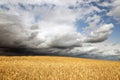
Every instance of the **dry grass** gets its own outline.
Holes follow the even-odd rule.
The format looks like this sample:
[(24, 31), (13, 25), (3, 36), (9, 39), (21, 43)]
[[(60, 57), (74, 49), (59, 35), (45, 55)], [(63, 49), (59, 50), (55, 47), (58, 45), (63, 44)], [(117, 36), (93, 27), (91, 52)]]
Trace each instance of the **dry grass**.
[(120, 62), (114, 61), (107, 61), (97, 60), (83, 59), (77, 58), (59, 57), (52, 57), (38, 56), (31, 57), (33, 56), (25, 57), (15, 57), (17, 56), (11, 57), (2, 57), (1, 55), (0, 60), (0, 80), (120, 80)]

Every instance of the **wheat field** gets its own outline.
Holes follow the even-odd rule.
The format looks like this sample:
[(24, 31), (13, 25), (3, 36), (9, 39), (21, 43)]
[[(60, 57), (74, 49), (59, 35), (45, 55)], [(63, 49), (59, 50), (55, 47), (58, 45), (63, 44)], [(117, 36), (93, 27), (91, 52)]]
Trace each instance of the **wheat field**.
[(114, 61), (95, 60), (89, 59), (76, 58), (66, 57), (58, 57), (52, 56), (54, 57), (46, 56), (14, 56), (10, 57), (2, 56), (0, 58), (0, 80), (120, 80), (120, 62)]

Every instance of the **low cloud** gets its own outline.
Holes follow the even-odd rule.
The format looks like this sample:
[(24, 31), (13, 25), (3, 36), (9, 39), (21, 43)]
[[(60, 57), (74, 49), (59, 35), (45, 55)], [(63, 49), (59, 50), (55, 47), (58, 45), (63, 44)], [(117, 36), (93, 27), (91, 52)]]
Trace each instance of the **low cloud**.
[(114, 27), (113, 24), (105, 24), (103, 25), (99, 28), (91, 32), (92, 33), (88, 36), (90, 36), (87, 40), (87, 42), (95, 43), (96, 42), (101, 42), (107, 39), (108, 37), (112, 32), (112, 28)]
[[(29, 26), (23, 25), (21, 24), (21, 20), (18, 19), (20, 18), (14, 15), (7, 14), (1, 13), (1, 23), (0, 25), (1, 29), (0, 28), (1, 32), (2, 35), (0, 35), (1, 39), (0, 40), (2, 42), (1, 45), (2, 46), (24, 47), (35, 48), (41, 48), (58, 47), (67, 47), (65, 48), (74, 47), (81, 47), (81, 44), (85, 42), (92, 43), (101, 42), (107, 39), (111, 32), (111, 30), (113, 27), (113, 25), (111, 24), (106, 24), (95, 30), (91, 32), (91, 34), (89, 36), (83, 35), (80, 33), (76, 31), (76, 27), (63, 24), (59, 24), (47, 23), (49, 25), (47, 25), (43, 22), (42, 22), (37, 25), (33, 26)], [(3, 17), (6, 16), (8, 17)], [(4, 19), (4, 22), (2, 22), (3, 21)], [(35, 28), (32, 28), (33, 27)]]

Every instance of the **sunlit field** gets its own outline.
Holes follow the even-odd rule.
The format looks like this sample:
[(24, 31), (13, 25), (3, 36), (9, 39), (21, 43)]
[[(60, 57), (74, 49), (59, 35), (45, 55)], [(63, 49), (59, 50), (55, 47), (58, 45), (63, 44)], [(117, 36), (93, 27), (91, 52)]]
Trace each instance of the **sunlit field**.
[(20, 56), (9, 57), (5, 57), (1, 56), (0, 59), (0, 80), (120, 80), (120, 62), (114, 61), (95, 60), (87, 59), (76, 58), (64, 57), (58, 57), (40, 56), (26, 56), (28, 57), (23, 56), (19, 57)]

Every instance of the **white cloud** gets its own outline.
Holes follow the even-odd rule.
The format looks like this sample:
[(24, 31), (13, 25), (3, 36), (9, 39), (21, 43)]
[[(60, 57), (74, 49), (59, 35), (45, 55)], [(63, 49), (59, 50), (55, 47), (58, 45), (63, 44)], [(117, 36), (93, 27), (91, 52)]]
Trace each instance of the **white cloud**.
[(108, 14), (109, 16), (113, 16), (116, 20), (120, 20), (120, 1), (118, 0), (114, 0), (114, 2), (113, 0), (111, 4), (112, 8)]
[(101, 17), (97, 15), (92, 16), (88, 17), (87, 16), (86, 22), (90, 25), (88, 26), (85, 28), (84, 27), (85, 32), (88, 30), (93, 30), (97, 28), (99, 23), (100, 23), (101, 19)]
[(90, 32), (92, 33), (89, 34), (87, 40), (86, 38), (86, 42), (90, 42), (93, 43), (97, 42), (101, 42), (107, 39), (108, 37), (112, 32), (112, 28), (114, 27), (113, 24), (105, 24), (101, 26), (97, 29)]

